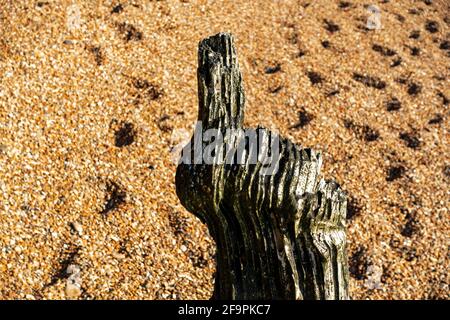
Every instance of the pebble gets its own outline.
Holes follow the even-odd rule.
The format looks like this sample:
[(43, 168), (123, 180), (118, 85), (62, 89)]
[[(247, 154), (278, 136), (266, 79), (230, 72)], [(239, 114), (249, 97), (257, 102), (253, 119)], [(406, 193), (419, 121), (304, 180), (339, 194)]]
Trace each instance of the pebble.
[(67, 280), (66, 284), (65, 293), (68, 299), (74, 299), (78, 298), (81, 294), (81, 289), (79, 285), (69, 280)]
[(125, 259), (126, 255), (125, 257), (125, 254), (114, 252), (113, 255), (114, 258), (118, 260), (122, 260)]
[(369, 290), (380, 289), (381, 287), (381, 279), (383, 272), (383, 268), (377, 265), (370, 265), (367, 267), (365, 285)]
[(76, 221), (71, 223), (71, 226), (75, 232), (76, 231), (80, 237), (83, 233), (83, 229), (82, 224)]
[(67, 273), (68, 277), (66, 280), (66, 284), (65, 291), (67, 298), (71, 299), (75, 299), (79, 297), (81, 294), (81, 271), (79, 266), (74, 264), (70, 264), (66, 270), (66, 275)]

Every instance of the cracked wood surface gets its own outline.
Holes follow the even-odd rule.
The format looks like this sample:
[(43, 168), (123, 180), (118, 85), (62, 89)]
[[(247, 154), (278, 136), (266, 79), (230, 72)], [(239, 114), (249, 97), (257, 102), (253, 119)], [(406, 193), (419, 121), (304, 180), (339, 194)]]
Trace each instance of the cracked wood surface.
[[(280, 138), (277, 171), (271, 175), (260, 173), (265, 168), (263, 163), (251, 163), (249, 155), (241, 164), (178, 164), (176, 176), (176, 190), (182, 204), (192, 213), (206, 223), (217, 247), (216, 259), (217, 267), (213, 299), (348, 299), (348, 269), (346, 247), (345, 220), (347, 205), (346, 196), (335, 182), (320, 179), (321, 155), (313, 150), (301, 147), (284, 138)], [(225, 32), (200, 41), (198, 75), (199, 113), (198, 118), (203, 124), (203, 131), (214, 127), (224, 133), (226, 129), (241, 129), (243, 123), (245, 107), (245, 98), (242, 76), (239, 68), (233, 36)], [(274, 133), (259, 127), (256, 134), (265, 141)], [(245, 136), (239, 135), (233, 143), (245, 143)], [(231, 142), (225, 134), (224, 143)]]

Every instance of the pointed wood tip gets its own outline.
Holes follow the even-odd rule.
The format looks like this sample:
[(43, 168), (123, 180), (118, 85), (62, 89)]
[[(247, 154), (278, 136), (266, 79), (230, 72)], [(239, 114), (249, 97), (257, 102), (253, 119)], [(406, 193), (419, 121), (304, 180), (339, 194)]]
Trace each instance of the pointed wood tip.
[(209, 66), (214, 65), (220, 62), (226, 67), (230, 67), (237, 66), (237, 58), (235, 46), (234, 41), (234, 36), (230, 33), (221, 32), (217, 34), (204, 39), (199, 43), (199, 68), (204, 68), (205, 66)]

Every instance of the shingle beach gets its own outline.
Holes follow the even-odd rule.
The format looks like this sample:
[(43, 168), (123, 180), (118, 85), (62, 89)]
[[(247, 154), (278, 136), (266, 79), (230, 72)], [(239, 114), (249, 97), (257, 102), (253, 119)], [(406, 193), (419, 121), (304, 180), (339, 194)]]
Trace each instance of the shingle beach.
[(350, 273), (350, 294), (353, 299), (449, 299), (450, 117), (450, 5), (448, 1), (372, 1), (246, 1), (178, 0), (156, 1), (16, 1), (0, 0), (0, 299), (207, 299), (212, 295), (215, 266), (214, 257), (215, 245), (205, 225), (181, 206), (174, 189), (175, 168), (171, 151), (181, 140), (181, 132), (191, 133), (197, 117), (197, 46), (201, 39), (219, 32), (231, 32), (235, 38), (247, 98), (245, 126), (259, 125), (276, 130), (296, 143), (323, 152), (322, 176), (335, 179), (349, 195), (347, 230)]

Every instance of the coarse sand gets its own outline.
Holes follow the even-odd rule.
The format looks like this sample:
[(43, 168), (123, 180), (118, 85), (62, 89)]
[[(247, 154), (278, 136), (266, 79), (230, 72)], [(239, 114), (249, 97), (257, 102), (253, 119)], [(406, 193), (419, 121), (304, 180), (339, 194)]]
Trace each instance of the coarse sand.
[(447, 0), (358, 1), (295, 0), (275, 1), (151, 0), (93, 1), (26, 1), (0, 0), (0, 299), (208, 299), (212, 293), (214, 273), (214, 243), (203, 224), (179, 204), (174, 185), (175, 167), (170, 154), (183, 132), (191, 132), (197, 116), (197, 45), (200, 40), (223, 30), (235, 36), (247, 97), (246, 126), (261, 125), (277, 131), (298, 144), (323, 152), (323, 176), (336, 179), (350, 197), (347, 225), (350, 272), (350, 293), (353, 299), (448, 299), (450, 174), (449, 117), (450, 8)]

